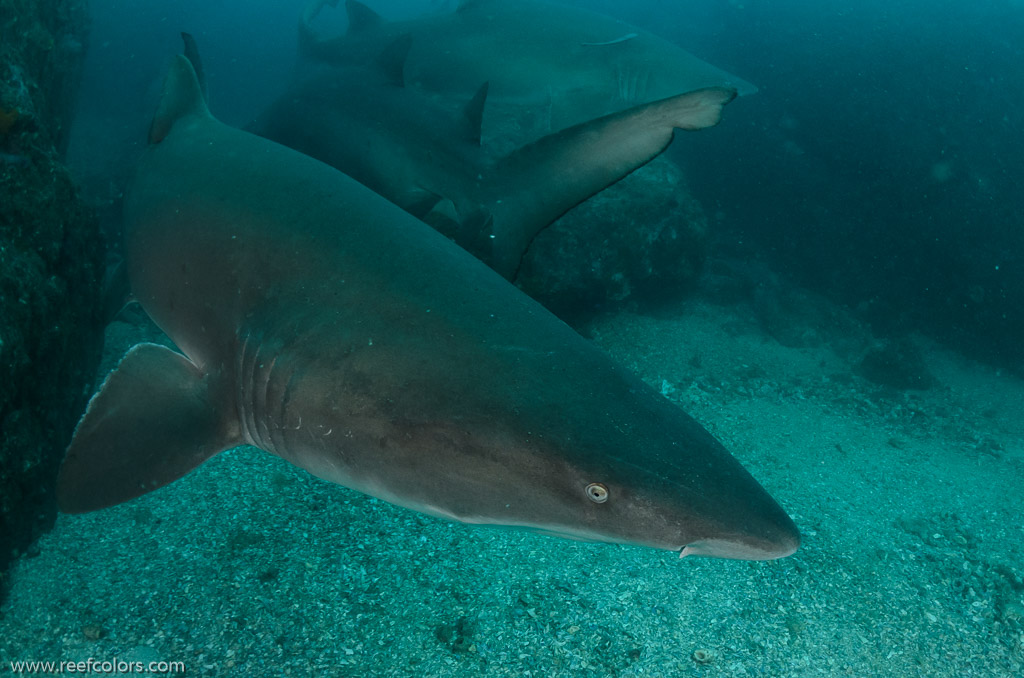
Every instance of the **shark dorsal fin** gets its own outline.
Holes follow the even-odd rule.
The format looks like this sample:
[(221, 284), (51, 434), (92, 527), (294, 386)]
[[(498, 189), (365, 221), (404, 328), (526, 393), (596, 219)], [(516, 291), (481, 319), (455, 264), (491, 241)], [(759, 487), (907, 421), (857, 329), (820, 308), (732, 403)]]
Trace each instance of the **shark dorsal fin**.
[(209, 105), (208, 90), (204, 71), (199, 53), (197, 44), (193, 36), (186, 32), (182, 32), (181, 35), (184, 45), (184, 55), (192, 65), (196, 75), (204, 101)]
[(346, 9), (349, 22), (348, 35), (356, 35), (360, 33), (375, 29), (384, 23), (383, 19), (379, 14), (369, 7), (358, 0), (346, 0)]
[(485, 82), (466, 105), (463, 110), (463, 116), (465, 124), (465, 139), (475, 146), (480, 146), (482, 133), (483, 114), (489, 87), (489, 82)]
[(154, 144), (161, 142), (170, 131), (176, 121), (188, 115), (210, 116), (196, 73), (189, 59), (183, 55), (176, 55), (164, 83), (159, 106), (150, 127), (149, 136), (149, 143)]
[(376, 64), (391, 84), (400, 87), (404, 87), (404, 73), (406, 61), (412, 44), (412, 37), (411, 33), (405, 33), (393, 40), (376, 59)]

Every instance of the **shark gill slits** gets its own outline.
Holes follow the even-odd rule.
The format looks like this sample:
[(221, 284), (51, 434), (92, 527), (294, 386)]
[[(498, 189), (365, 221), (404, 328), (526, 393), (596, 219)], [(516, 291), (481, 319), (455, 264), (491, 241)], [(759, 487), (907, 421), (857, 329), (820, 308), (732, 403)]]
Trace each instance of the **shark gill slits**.
[(603, 483), (590, 483), (585, 489), (587, 496), (592, 502), (600, 504), (608, 501), (609, 497), (609, 490)]

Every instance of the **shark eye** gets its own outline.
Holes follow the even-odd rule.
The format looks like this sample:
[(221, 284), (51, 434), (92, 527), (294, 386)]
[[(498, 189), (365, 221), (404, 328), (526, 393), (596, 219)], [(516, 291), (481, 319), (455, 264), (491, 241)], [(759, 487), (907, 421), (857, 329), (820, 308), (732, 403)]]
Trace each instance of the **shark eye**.
[(586, 486), (586, 493), (589, 499), (595, 503), (605, 503), (609, 497), (609, 492), (607, 487), (600, 483), (592, 483)]

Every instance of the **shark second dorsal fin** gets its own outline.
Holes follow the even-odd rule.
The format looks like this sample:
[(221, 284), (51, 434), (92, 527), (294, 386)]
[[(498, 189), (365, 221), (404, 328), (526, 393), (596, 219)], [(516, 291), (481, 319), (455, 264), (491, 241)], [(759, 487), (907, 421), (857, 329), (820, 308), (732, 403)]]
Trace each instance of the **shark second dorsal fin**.
[(380, 15), (368, 6), (357, 0), (346, 0), (346, 9), (349, 22), (348, 35), (355, 35), (377, 28), (385, 22)]
[(489, 82), (485, 82), (466, 105), (463, 110), (463, 117), (465, 125), (465, 139), (472, 144), (479, 147), (481, 143), (483, 116), (489, 87)]
[(389, 82), (397, 87), (405, 87), (404, 74), (406, 61), (412, 44), (412, 37), (411, 33), (405, 33), (393, 40), (376, 59), (376, 64)]
[(160, 143), (170, 131), (177, 120), (188, 115), (210, 116), (195, 70), (189, 60), (185, 55), (177, 55), (172, 63), (164, 82), (160, 102), (149, 131), (149, 144)]

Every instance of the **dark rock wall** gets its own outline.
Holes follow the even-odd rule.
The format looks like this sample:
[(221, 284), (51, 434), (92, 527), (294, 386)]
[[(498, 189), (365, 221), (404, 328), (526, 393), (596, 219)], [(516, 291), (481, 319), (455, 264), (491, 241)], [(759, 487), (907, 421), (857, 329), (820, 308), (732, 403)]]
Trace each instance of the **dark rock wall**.
[(79, 198), (63, 160), (88, 28), (86, 8), (82, 0), (0, 0), (0, 572), (52, 524), (56, 511), (53, 496), (54, 481), (63, 452), (91, 388), (100, 348), (99, 306), (102, 247), (94, 216)]

